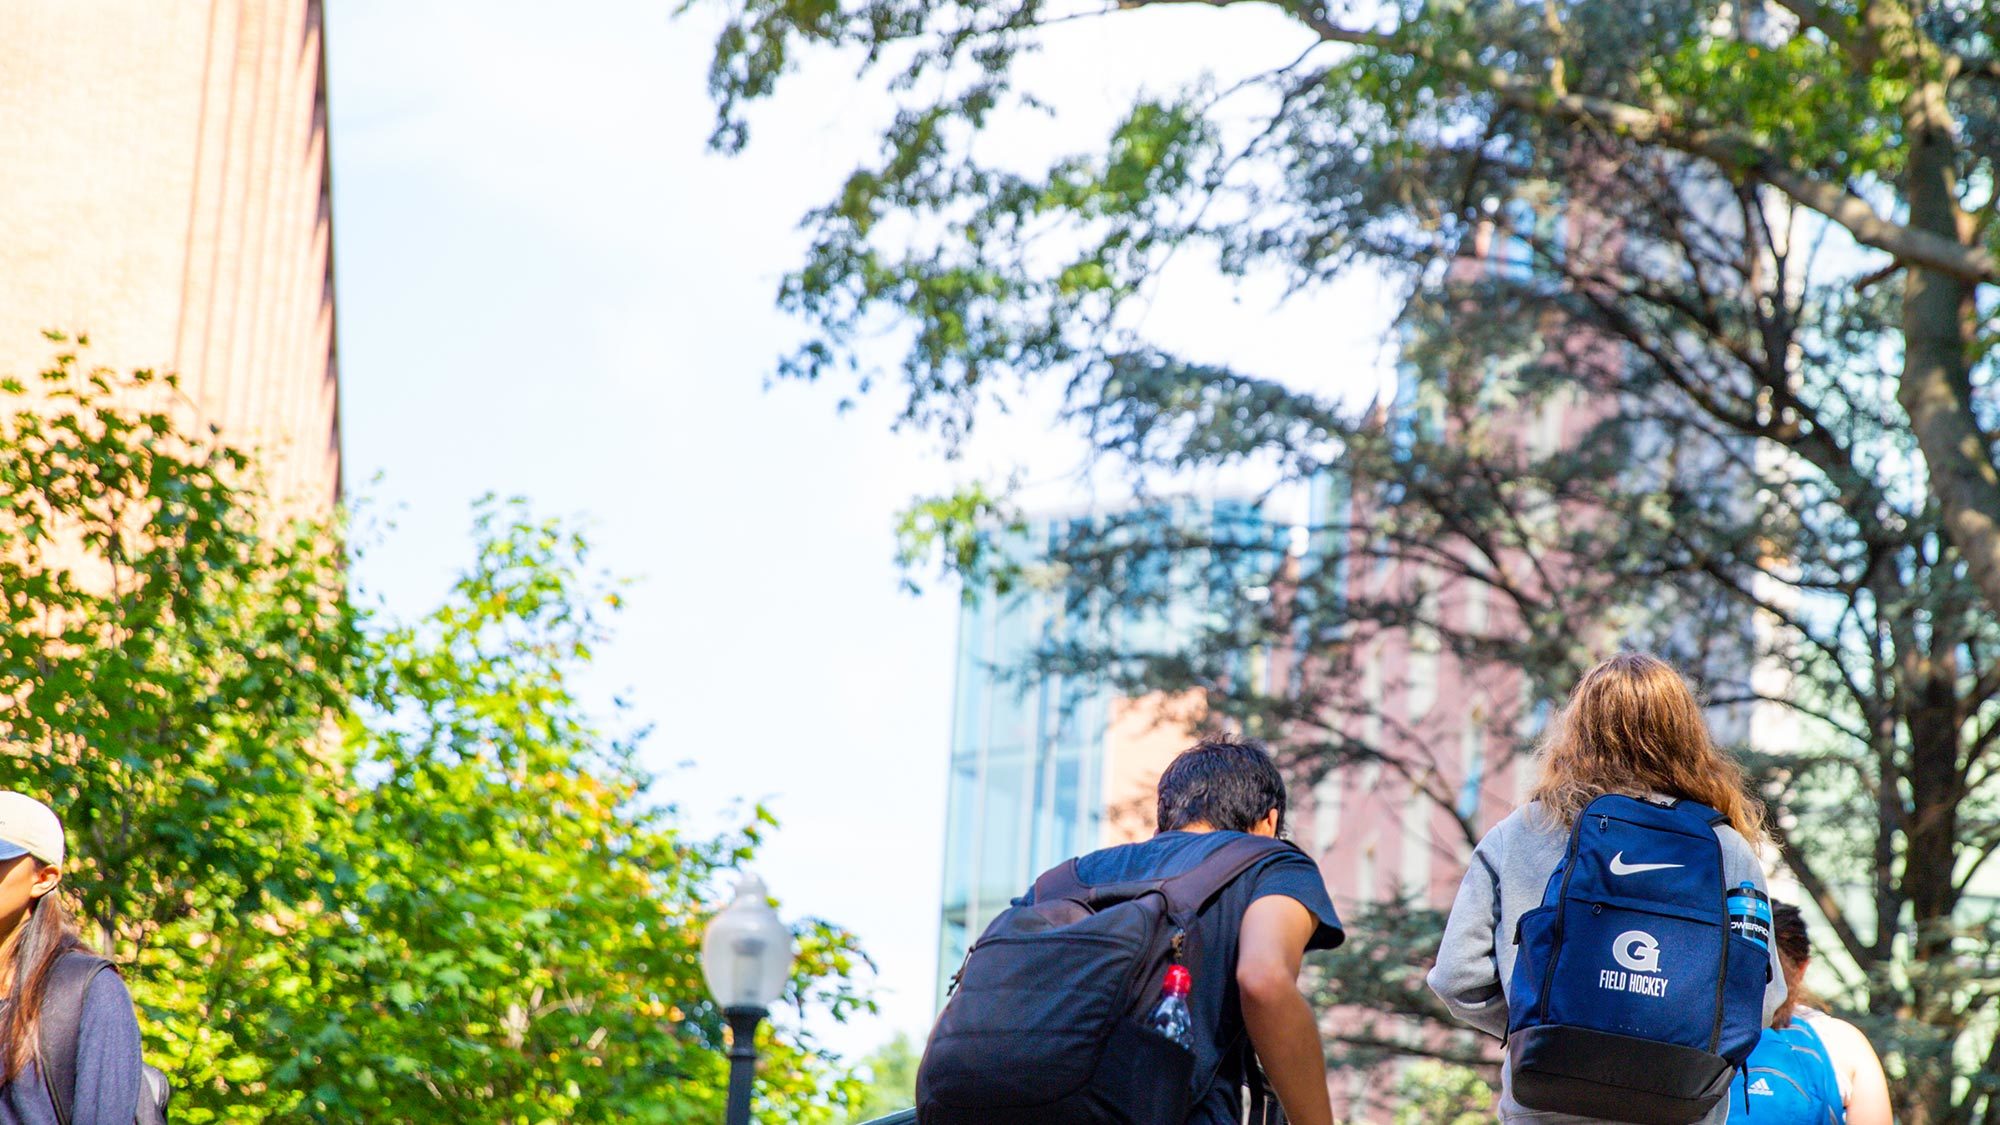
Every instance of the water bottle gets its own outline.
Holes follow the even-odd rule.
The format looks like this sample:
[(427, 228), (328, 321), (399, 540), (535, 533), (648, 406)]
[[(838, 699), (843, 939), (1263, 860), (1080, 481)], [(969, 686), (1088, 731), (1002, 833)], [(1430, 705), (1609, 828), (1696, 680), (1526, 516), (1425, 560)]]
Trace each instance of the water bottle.
[(1191, 975), (1185, 965), (1173, 964), (1167, 968), (1163, 985), (1164, 996), (1145, 1022), (1148, 1030), (1192, 1051), (1192, 1016), (1186, 999), (1191, 987)]
[(1754, 941), (1766, 950), (1770, 947), (1773, 922), (1768, 896), (1749, 882), (1745, 882), (1730, 891), (1727, 900), (1727, 910), (1730, 928), (1735, 934)]

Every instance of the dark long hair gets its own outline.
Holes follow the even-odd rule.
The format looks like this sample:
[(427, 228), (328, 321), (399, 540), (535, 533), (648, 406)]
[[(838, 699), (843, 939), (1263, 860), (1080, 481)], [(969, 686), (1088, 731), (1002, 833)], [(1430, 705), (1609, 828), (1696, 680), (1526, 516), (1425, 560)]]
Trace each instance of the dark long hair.
[(1796, 1007), (1817, 1005), (1818, 999), (1803, 984), (1802, 971), (1811, 957), (1811, 944), (1805, 921), (1799, 907), (1773, 899), (1771, 903), (1773, 915), (1773, 936), (1787, 980), (1788, 988), (1787, 999), (1773, 1017), (1772, 1026), (1781, 1028), (1790, 1026)]
[(26, 915), (0, 948), (0, 956), (12, 970), (12, 979), (0, 1011), (0, 1085), (12, 1083), (35, 1057), (42, 1006), (51, 972), (62, 955), (83, 947), (74, 918), (65, 903), (60, 884), (32, 902)]

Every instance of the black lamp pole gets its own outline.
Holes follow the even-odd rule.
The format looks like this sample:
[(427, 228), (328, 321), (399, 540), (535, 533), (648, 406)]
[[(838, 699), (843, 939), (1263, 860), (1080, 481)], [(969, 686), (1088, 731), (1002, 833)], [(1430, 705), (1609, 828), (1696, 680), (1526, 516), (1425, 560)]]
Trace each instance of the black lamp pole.
[(757, 1027), (769, 1015), (765, 1008), (732, 1006), (725, 1009), (725, 1018), (732, 1034), (729, 1052), (730, 1074), (725, 1125), (751, 1125), (750, 1113), (752, 1086), (756, 1057), (755, 1038)]

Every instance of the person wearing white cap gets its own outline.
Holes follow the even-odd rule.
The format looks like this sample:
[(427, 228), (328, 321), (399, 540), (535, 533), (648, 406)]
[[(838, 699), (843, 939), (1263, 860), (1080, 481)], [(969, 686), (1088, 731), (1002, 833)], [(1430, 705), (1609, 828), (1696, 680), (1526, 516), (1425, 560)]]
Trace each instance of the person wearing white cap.
[(85, 948), (59, 888), (66, 854), (62, 824), (51, 807), (26, 794), (0, 790), (0, 1125), (131, 1125), (138, 1119), (146, 1081), (137, 1020), (129, 993), (114, 967)]

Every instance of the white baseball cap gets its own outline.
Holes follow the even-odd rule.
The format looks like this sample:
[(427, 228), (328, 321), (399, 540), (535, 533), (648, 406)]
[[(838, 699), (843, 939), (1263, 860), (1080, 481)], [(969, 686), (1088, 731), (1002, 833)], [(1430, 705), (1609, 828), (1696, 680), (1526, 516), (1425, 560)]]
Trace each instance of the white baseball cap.
[(0, 862), (30, 854), (46, 863), (61, 865), (65, 857), (65, 841), (62, 825), (56, 813), (46, 804), (25, 794), (9, 791), (0, 791)]

